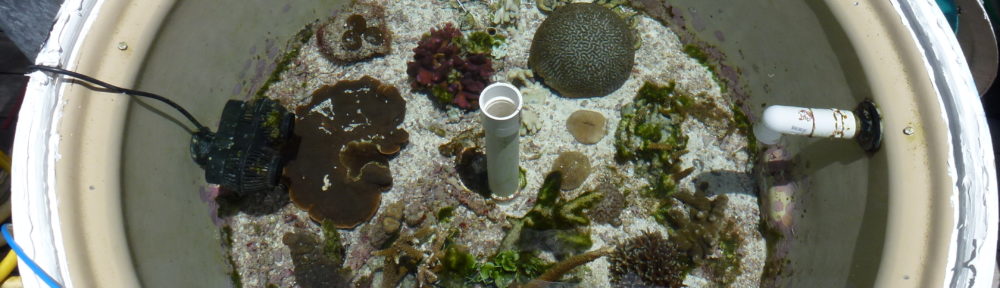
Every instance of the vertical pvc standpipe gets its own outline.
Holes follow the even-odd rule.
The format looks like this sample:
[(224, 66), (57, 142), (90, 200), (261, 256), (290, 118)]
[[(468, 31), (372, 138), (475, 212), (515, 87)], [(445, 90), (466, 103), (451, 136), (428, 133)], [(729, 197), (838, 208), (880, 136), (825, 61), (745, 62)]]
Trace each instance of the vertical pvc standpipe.
[(505, 83), (495, 83), (486, 87), (481, 93), (479, 100), (479, 104), (482, 115), (485, 132), (485, 145), (487, 161), (487, 170), (488, 184), (492, 197), (498, 200), (511, 200), (519, 189), (519, 142), (520, 112), (523, 104), (521, 92), (512, 85)]

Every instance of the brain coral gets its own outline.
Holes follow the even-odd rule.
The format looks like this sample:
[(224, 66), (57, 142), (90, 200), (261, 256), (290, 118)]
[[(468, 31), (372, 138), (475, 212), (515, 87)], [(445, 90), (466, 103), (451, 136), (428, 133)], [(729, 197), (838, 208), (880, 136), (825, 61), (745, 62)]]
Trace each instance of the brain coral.
[(601, 5), (589, 3), (572, 3), (557, 9), (542, 23), (535, 33), (530, 50), (529, 65), (537, 75), (543, 78), (546, 84), (560, 92), (562, 96), (574, 98), (603, 96), (615, 91), (626, 81), (633, 66), (635, 53), (633, 34), (628, 24), (613, 11)]

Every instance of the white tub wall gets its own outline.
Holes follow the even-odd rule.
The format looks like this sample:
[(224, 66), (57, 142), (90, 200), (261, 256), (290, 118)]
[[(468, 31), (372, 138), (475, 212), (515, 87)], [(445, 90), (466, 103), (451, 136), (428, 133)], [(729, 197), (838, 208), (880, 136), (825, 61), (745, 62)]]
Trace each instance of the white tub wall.
[[(205, 187), (204, 172), (192, 160), (189, 152), (190, 126), (183, 117), (161, 104), (137, 99), (128, 108), (122, 169), (123, 200), (126, 230), (137, 272), (144, 287), (227, 287), (231, 282), (220, 238), (220, 228), (213, 225), (207, 202), (200, 201), (199, 190)], [(137, 89), (162, 94), (190, 110), (203, 124), (215, 130), (225, 102), (229, 99), (246, 99), (255, 92), (254, 85), (246, 84), (237, 89), (241, 83), (262, 82), (271, 74), (275, 61), (283, 55), (286, 42), (308, 23), (329, 16), (344, 1), (256, 1), (234, 0), (212, 1), (187, 0), (177, 2), (164, 22), (150, 51), (137, 82)]]
[[(952, 222), (947, 173), (947, 129), (939, 116), (942, 112), (915, 45), (890, 3), (863, 1), (670, 1), (680, 9), (690, 31), (694, 31), (702, 39), (720, 48), (728, 58), (725, 63), (738, 67), (750, 93), (749, 106), (755, 116), (767, 105), (792, 105), (810, 107), (853, 109), (863, 98), (873, 98), (882, 110), (886, 134), (881, 151), (867, 157), (854, 142), (826, 139), (786, 138), (788, 149), (799, 157), (798, 171), (806, 177), (804, 190), (796, 200), (802, 204), (802, 215), (797, 220), (790, 260), (791, 276), (778, 283), (790, 287), (820, 284), (835, 287), (866, 287), (874, 285), (897, 287), (920, 285), (939, 286), (944, 283), (949, 227)], [(918, 131), (914, 136), (904, 136), (901, 132), (904, 127), (912, 127)], [(715, 36), (716, 30), (723, 35), (723, 40)]]

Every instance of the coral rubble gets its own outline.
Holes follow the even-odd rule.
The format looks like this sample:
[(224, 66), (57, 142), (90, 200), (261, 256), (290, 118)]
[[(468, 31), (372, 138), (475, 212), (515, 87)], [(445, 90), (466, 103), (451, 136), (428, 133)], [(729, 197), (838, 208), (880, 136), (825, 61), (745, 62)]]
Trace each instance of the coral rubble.
[(290, 180), (290, 198), (299, 207), (309, 212), (310, 217), (317, 221), (330, 220), (338, 228), (352, 228), (372, 217), (379, 206), (382, 192), (387, 191), (392, 185), (392, 177), (387, 161), (408, 142), (408, 132), (396, 127), (402, 123), (405, 113), (405, 102), (395, 87), (383, 84), (374, 78), (366, 76), (356, 81), (341, 81), (332, 86), (325, 86), (313, 92), (311, 104), (298, 108), (295, 134), (301, 139), (296, 157), (286, 165), (285, 174)]

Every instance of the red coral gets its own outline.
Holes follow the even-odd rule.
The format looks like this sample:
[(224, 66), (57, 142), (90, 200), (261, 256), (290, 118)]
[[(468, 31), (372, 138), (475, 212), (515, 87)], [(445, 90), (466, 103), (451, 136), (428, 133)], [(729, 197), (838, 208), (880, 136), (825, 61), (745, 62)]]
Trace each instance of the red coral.
[(493, 73), (492, 62), (488, 55), (480, 53), (467, 53), (458, 43), (463, 40), (462, 33), (451, 23), (446, 23), (443, 27), (431, 29), (430, 33), (424, 35), (413, 50), (414, 54), (413, 62), (407, 62), (407, 73), (413, 79), (412, 88), (427, 91), (442, 104), (452, 103), (464, 109), (472, 110), (477, 108), (480, 91), (488, 84)]

